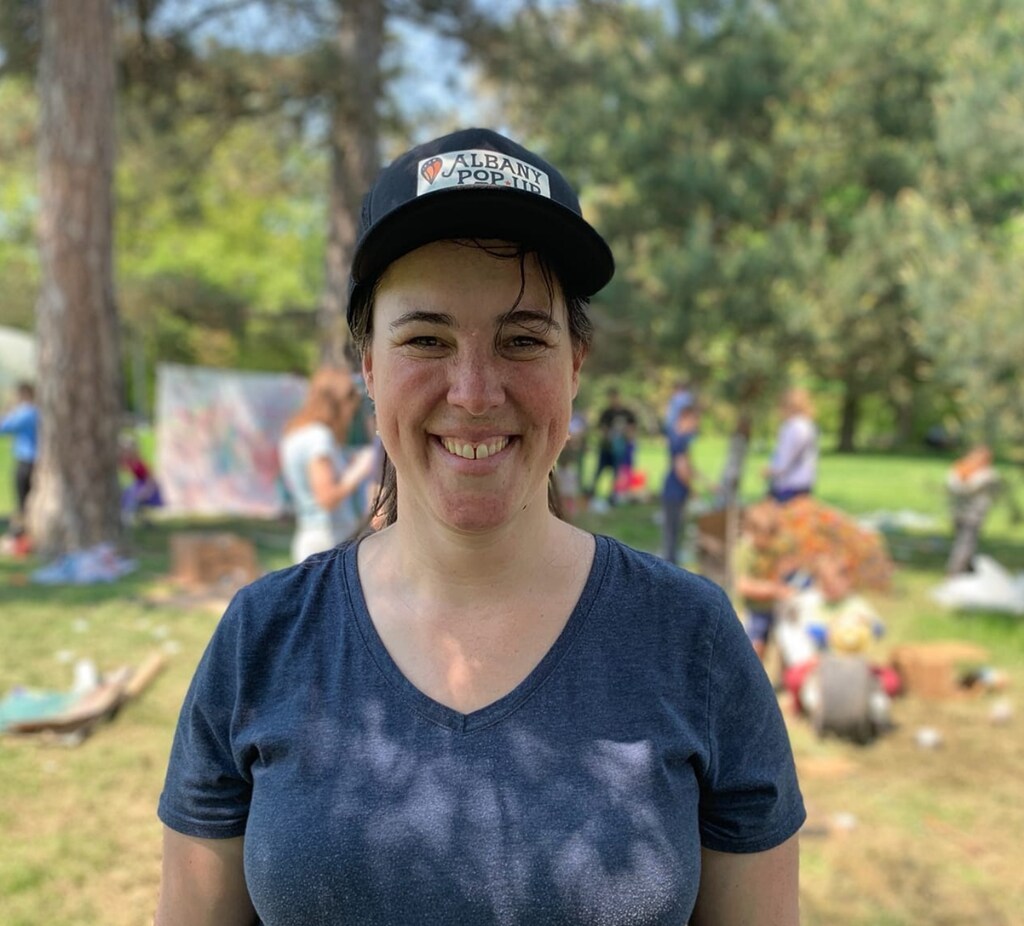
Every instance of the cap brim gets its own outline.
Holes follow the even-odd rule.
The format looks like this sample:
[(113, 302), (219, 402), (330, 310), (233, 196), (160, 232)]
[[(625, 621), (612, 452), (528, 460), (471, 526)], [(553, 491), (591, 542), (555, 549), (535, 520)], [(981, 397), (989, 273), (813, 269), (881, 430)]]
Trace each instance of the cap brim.
[(466, 238), (506, 240), (535, 248), (553, 262), (566, 287), (575, 295), (592, 296), (606, 285), (614, 273), (614, 260), (608, 244), (581, 216), (556, 202), (532, 194), (503, 188), (476, 187), (425, 194), (397, 208), (377, 222), (357, 245), (352, 268), (352, 281), (357, 286), (373, 283), (394, 260), (432, 241)]

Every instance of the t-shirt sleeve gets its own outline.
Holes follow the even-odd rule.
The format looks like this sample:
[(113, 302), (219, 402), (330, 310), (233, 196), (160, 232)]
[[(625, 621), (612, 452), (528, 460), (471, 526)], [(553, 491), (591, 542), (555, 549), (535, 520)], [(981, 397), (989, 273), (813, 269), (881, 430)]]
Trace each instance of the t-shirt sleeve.
[(185, 835), (207, 838), (230, 838), (244, 835), (249, 809), (252, 781), (247, 757), (236, 748), (234, 734), (241, 720), (241, 706), (238, 694), (241, 603), (237, 595), (218, 625), (198, 666), (182, 706), (171, 752), (164, 788), (159, 801), (158, 817), (170, 828)]
[(334, 458), (336, 443), (330, 430), (326, 425), (319, 425), (310, 428), (307, 446), (310, 459), (322, 456)]
[(17, 407), (5, 416), (0, 416), (0, 433), (7, 434), (13, 434), (24, 428), (30, 419), (31, 413), (29, 409), (22, 407)]
[(701, 781), (700, 826), (702, 846), (715, 851), (739, 853), (764, 851), (779, 845), (798, 831), (806, 816), (796, 774), (789, 738), (773, 689), (741, 625), (723, 594), (717, 618), (708, 677), (707, 706), (707, 763)]

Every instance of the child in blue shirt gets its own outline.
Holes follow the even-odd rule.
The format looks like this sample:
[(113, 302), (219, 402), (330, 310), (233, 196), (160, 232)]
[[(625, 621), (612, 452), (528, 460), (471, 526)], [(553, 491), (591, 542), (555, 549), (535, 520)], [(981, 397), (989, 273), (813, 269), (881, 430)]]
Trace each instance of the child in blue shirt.
[(17, 513), (12, 525), (12, 532), (16, 537), (24, 532), (27, 500), (31, 487), (35, 463), (38, 453), (38, 411), (35, 404), (34, 388), (30, 382), (18, 382), (16, 389), (17, 401), (0, 421), (0, 434), (13, 435), (13, 454), (15, 462), (15, 493), (17, 501)]

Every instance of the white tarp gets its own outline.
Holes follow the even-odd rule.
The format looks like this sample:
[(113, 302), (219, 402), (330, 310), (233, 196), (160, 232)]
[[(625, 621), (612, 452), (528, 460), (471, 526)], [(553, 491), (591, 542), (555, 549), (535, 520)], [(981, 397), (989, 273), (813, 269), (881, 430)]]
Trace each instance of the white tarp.
[(34, 382), (36, 375), (36, 348), (34, 336), (21, 330), (0, 325), (0, 411), (12, 401), (16, 382), (24, 380)]
[(990, 557), (978, 554), (971, 562), (975, 571), (949, 577), (932, 590), (932, 598), (947, 608), (963, 610), (985, 610), (1006, 612), (1024, 617), (1024, 573), (1013, 574)]
[(251, 373), (162, 363), (157, 370), (156, 439), (156, 469), (167, 510), (174, 513), (231, 514), (274, 517), (287, 509), (287, 501), (280, 475), (278, 445), (286, 420), (298, 409), (306, 394), (308, 380), (289, 374)]

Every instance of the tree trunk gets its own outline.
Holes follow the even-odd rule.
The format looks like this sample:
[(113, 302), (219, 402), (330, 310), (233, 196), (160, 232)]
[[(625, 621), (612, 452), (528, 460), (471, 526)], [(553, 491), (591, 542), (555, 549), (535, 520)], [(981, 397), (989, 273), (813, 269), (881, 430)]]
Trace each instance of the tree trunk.
[(912, 397), (908, 400), (894, 401), (892, 405), (894, 414), (894, 444), (898, 447), (910, 446), (913, 442), (915, 418), (915, 404)]
[(737, 424), (729, 440), (726, 460), (722, 471), (716, 503), (717, 507), (729, 509), (737, 505), (749, 448), (752, 425), (751, 415), (745, 410), (740, 410)]
[(37, 310), (40, 452), (29, 511), (30, 528), (38, 548), (49, 555), (116, 540), (120, 535), (117, 441), (120, 411), (120, 359), (112, 271), (112, 177), (115, 158), (115, 83), (112, 0), (44, 0), (39, 85), (41, 112), (39, 146), (41, 286)]
[(384, 5), (376, 0), (338, 0), (339, 22), (337, 37), (340, 67), (331, 116), (329, 212), (325, 262), (325, 287), (318, 320), (321, 363), (344, 365), (348, 334), (346, 315), (349, 273), (355, 245), (362, 200), (380, 168), (378, 107), (382, 92), (381, 58), (383, 53)]
[(856, 448), (855, 444), (856, 432), (860, 413), (861, 397), (855, 386), (848, 382), (844, 386), (844, 392), (841, 410), (841, 417), (837, 450), (841, 452), (854, 452)]

